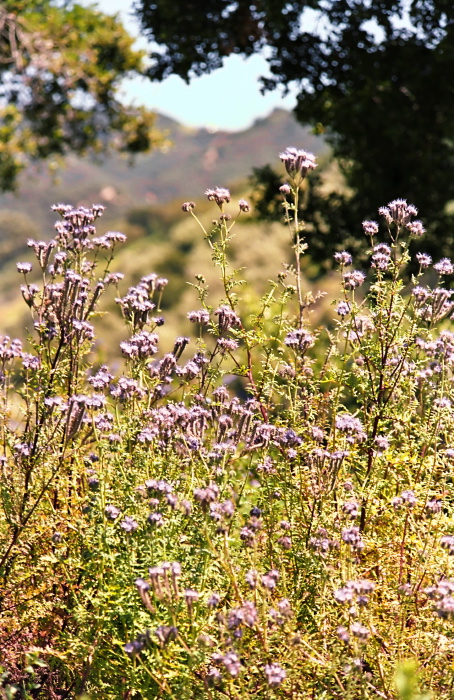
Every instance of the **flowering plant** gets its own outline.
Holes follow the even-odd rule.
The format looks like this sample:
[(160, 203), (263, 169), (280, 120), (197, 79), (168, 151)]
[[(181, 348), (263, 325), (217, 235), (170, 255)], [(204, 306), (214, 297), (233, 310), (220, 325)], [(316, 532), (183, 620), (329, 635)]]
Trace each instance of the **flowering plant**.
[[(41, 275), (41, 283), (30, 282), (31, 264), (19, 263), (23, 296), (34, 320), (29, 342), (1, 338), (2, 480), (0, 522), (2, 606), (0, 628), (4, 642), (3, 695), (24, 697), (159, 698), (420, 698), (414, 677), (437, 698), (452, 698), (452, 618), (454, 614), (452, 468), (454, 457), (454, 334), (448, 329), (454, 303), (444, 280), (454, 272), (452, 262), (418, 254), (419, 274), (405, 287), (402, 275), (411, 258), (411, 240), (425, 233), (414, 206), (398, 199), (379, 210), (385, 225), (365, 220), (363, 230), (370, 239), (369, 270), (355, 270), (349, 251), (338, 251), (339, 293), (327, 328), (311, 328), (310, 311), (318, 298), (303, 293), (301, 259), (305, 251), (304, 224), (298, 220), (298, 192), (316, 163), (313, 155), (290, 147), (280, 156), (290, 180), (280, 188), (294, 259), (273, 281), (253, 315), (243, 300), (244, 281), (229, 266), (229, 247), (240, 217), (250, 210), (245, 199), (233, 206), (228, 189), (216, 187), (205, 194), (217, 209), (211, 229), (198, 220), (195, 202), (185, 202), (182, 209), (200, 224), (223, 284), (223, 297), (212, 300), (203, 277), (197, 277), (198, 308), (187, 313), (194, 330), (192, 337), (176, 335), (172, 352), (160, 352), (160, 300), (168, 281), (151, 273), (115, 298), (129, 335), (118, 347), (123, 360), (117, 371), (96, 360), (93, 349), (99, 300), (109, 286), (120, 287), (122, 275), (110, 271), (115, 248), (125, 240), (117, 231), (98, 237), (94, 225), (103, 208), (54, 207), (61, 218), (52, 242), (30, 241)], [(34, 655), (34, 665), (24, 665), (23, 652)]]

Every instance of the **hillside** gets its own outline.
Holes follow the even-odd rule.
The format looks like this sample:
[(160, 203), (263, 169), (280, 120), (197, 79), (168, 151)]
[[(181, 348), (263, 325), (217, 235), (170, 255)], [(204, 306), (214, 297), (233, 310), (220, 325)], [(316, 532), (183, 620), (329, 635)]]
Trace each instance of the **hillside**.
[[(208, 224), (215, 212), (203, 194), (208, 187), (227, 186), (232, 189), (232, 201), (248, 195), (247, 179), (253, 168), (268, 164), (279, 165), (278, 154), (289, 145), (306, 148), (320, 155), (325, 149), (323, 141), (298, 124), (288, 112), (277, 109), (269, 118), (257, 121), (249, 130), (235, 133), (190, 130), (169, 119), (160, 118), (160, 127), (166, 129), (173, 144), (165, 151), (139, 157), (132, 167), (118, 156), (99, 162), (69, 158), (56, 183), (52, 181), (48, 173), (24, 173), (18, 195), (7, 194), (0, 197), (0, 303), (2, 307), (1, 335), (22, 333), (23, 324), (29, 324), (29, 314), (18, 290), (22, 281), (16, 270), (16, 261), (34, 261), (34, 256), (26, 245), (29, 238), (50, 239), (57, 216), (50, 209), (51, 204), (59, 202), (88, 206), (95, 202), (106, 204), (106, 211), (99, 223), (99, 234), (111, 229), (125, 232), (129, 241), (118, 252), (114, 269), (124, 272), (123, 292), (143, 275), (156, 272), (170, 279), (165, 301), (166, 316), (170, 323), (162, 332), (170, 340), (175, 323), (186, 333), (186, 310), (197, 301), (194, 292), (187, 284), (198, 273), (203, 274), (216, 287), (209, 249), (200, 231), (188, 215), (181, 211), (180, 202), (197, 200), (197, 212)], [(279, 267), (289, 256), (288, 234), (283, 226), (262, 226), (251, 221), (236, 242), (232, 251), (239, 268), (246, 264), (258, 293), (264, 291), (262, 282), (274, 277)], [(118, 342), (124, 332), (117, 309), (101, 321), (114, 342)], [(106, 306), (112, 310), (117, 306), (110, 301)]]
[[(55, 217), (50, 211), (50, 204), (61, 201), (86, 205), (96, 202), (107, 204), (106, 221), (115, 220), (124, 216), (128, 209), (146, 206), (154, 207), (171, 201), (196, 199), (210, 186), (228, 186), (233, 182), (246, 178), (254, 167), (276, 162), (277, 154), (291, 144), (319, 154), (324, 150), (323, 140), (311, 134), (309, 129), (298, 124), (290, 112), (277, 109), (268, 118), (258, 120), (248, 129), (240, 132), (210, 131), (206, 129), (189, 129), (166, 117), (158, 117), (159, 127), (166, 132), (170, 143), (166, 149), (137, 157), (133, 165), (119, 156), (112, 156), (100, 162), (72, 157), (67, 158), (55, 181), (44, 168), (40, 173), (31, 168), (22, 175), (18, 195), (9, 193), (0, 196), (0, 236), (3, 247), (12, 232), (7, 230), (13, 223), (12, 211), (21, 213), (17, 224), (21, 231), (29, 224), (33, 230), (40, 229), (44, 232), (53, 226)], [(0, 266), (7, 251), (0, 247)], [(20, 244), (16, 234), (13, 248)]]

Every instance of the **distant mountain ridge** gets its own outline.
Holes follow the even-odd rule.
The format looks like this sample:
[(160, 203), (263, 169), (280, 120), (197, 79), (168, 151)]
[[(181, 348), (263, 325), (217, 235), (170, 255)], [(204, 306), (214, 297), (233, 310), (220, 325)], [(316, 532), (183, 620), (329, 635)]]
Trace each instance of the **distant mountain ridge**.
[[(49, 207), (59, 202), (88, 206), (98, 202), (106, 205), (105, 214), (99, 222), (98, 231), (119, 230), (127, 234), (127, 243), (118, 250), (114, 268), (124, 273), (123, 289), (153, 271), (169, 279), (168, 307), (165, 311), (171, 333), (172, 324), (185, 328), (187, 295), (192, 299), (192, 291), (186, 282), (201, 272), (215, 289), (218, 280), (213, 275), (211, 255), (195, 222), (181, 211), (183, 201), (197, 201), (197, 214), (204, 218), (210, 210), (210, 204), (203, 195), (206, 189), (218, 186), (231, 188), (235, 198), (249, 196), (247, 180), (253, 168), (270, 164), (284, 170), (278, 155), (289, 146), (304, 148), (320, 156), (325, 149), (325, 143), (296, 122), (291, 113), (279, 109), (240, 133), (187, 128), (168, 118), (159, 117), (159, 126), (167, 131), (174, 145), (165, 152), (156, 151), (139, 157), (132, 168), (118, 155), (97, 163), (92, 160), (69, 157), (56, 182), (52, 182), (48, 171), (23, 173), (17, 197), (11, 193), (0, 197), (0, 304), (2, 311), (0, 334), (16, 335), (30, 324), (29, 313), (21, 297), (20, 286), (24, 280), (15, 267), (17, 262), (28, 261), (34, 263), (29, 282), (39, 281), (39, 273), (34, 254), (27, 245), (28, 239), (51, 239), (58, 217)], [(283, 225), (258, 225), (251, 221), (245, 224), (247, 234), (233, 254), (239, 268), (246, 265), (257, 287), (275, 274), (275, 264), (288, 258), (287, 231)], [(110, 337), (118, 343), (125, 336), (118, 312), (104, 318)], [(256, 240), (263, 240), (259, 251), (256, 247)], [(263, 239), (263, 229), (266, 235), (266, 245)]]
[(56, 217), (50, 210), (51, 203), (62, 202), (88, 206), (96, 201), (107, 205), (106, 219), (119, 219), (131, 208), (164, 204), (173, 200), (185, 201), (199, 198), (208, 187), (227, 186), (248, 176), (254, 167), (278, 163), (278, 154), (288, 146), (296, 146), (319, 154), (326, 148), (322, 138), (313, 135), (308, 127), (302, 127), (288, 110), (276, 109), (269, 117), (257, 120), (250, 128), (239, 132), (230, 132), (188, 128), (169, 118), (158, 115), (158, 127), (167, 132), (172, 144), (169, 148), (138, 156), (131, 167), (121, 156), (111, 156), (99, 162), (68, 156), (63, 169), (58, 172), (58, 181), (54, 182), (44, 167), (40, 173), (30, 169), (22, 175), (18, 194), (0, 194), (0, 239), (4, 242), (8, 235), (5, 219), (10, 221), (14, 211), (20, 213), (25, 229), (28, 216), (33, 229), (51, 230)]

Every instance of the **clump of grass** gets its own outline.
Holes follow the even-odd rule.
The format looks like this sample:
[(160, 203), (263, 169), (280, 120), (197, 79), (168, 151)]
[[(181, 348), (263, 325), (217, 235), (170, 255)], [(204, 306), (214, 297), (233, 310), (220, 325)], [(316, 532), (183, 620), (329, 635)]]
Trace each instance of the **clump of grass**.
[[(276, 272), (258, 306), (248, 310), (247, 284), (229, 262), (229, 245), (250, 205), (243, 200), (233, 206), (227, 188), (206, 191), (215, 213), (211, 229), (200, 225), (222, 283), (223, 297), (213, 299), (203, 276), (193, 280), (194, 308), (187, 311), (197, 341), (176, 332), (172, 352), (160, 352), (161, 305), (168, 281), (152, 272), (127, 290), (121, 289), (121, 274), (109, 272), (116, 246), (125, 241), (121, 233), (96, 234), (95, 223), (104, 208), (54, 207), (60, 218), (52, 242), (29, 241), (43, 278), (40, 284), (29, 283), (30, 263), (18, 263), (23, 296), (33, 318), (28, 339), (1, 339), (1, 455), (0, 568), (1, 576), (2, 694), (4, 698), (180, 699), (321, 698), (325, 699), (452, 697), (454, 677), (445, 670), (452, 665), (454, 594), (451, 559), (454, 554), (452, 470), (454, 459), (453, 381), (454, 335), (447, 326), (454, 307), (446, 281), (454, 272), (452, 261), (418, 254), (419, 272), (406, 287), (403, 281), (411, 255), (411, 240), (425, 233), (414, 206), (398, 199), (379, 210), (385, 224), (362, 222), (370, 243), (369, 269), (355, 270), (349, 251), (338, 251), (339, 295), (333, 302), (337, 320), (329, 327), (311, 327), (311, 310), (317, 298), (302, 291), (301, 260), (307, 246), (297, 204), (301, 185), (316, 163), (311, 153), (291, 148), (281, 154), (290, 181), (280, 188), (295, 262)], [(98, 363), (93, 349), (98, 302), (111, 286), (126, 326), (116, 368)], [(182, 209), (198, 221), (193, 202), (185, 202)]]

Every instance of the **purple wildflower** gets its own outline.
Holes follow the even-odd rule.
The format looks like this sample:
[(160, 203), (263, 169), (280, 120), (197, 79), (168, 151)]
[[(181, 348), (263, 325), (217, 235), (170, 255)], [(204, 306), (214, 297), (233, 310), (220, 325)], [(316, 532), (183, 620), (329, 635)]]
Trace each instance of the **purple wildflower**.
[(210, 318), (209, 312), (205, 309), (200, 309), (202, 310), (188, 312), (187, 315), (188, 320), (194, 323), (199, 323), (206, 326), (209, 322)]
[(345, 501), (342, 506), (342, 508), (343, 512), (347, 515), (353, 520), (357, 517), (359, 508), (359, 504), (355, 501), (353, 500), (349, 500), (351, 501)]
[(223, 665), (228, 675), (232, 677), (235, 677), (239, 675), (241, 668), (241, 664), (239, 658), (236, 653), (232, 652), (228, 652), (224, 655), (220, 654), (214, 654), (212, 658), (213, 662), (220, 663)]
[(439, 262), (433, 265), (436, 272), (440, 275), (450, 275), (454, 273), (454, 266), (452, 262), (449, 258), (442, 258)]
[(124, 520), (120, 523), (120, 527), (126, 531), (126, 532), (130, 532), (135, 531), (138, 527), (138, 523), (130, 516), (125, 516)]
[(120, 347), (123, 355), (131, 359), (146, 359), (157, 353), (158, 350), (157, 345), (159, 339), (157, 334), (146, 331), (141, 331), (141, 332), (133, 336), (128, 340), (120, 343)]
[(370, 630), (366, 627), (358, 622), (354, 622), (350, 628), (351, 633), (360, 641), (365, 642), (369, 638), (370, 634)]
[(22, 364), (25, 369), (35, 370), (39, 369), (41, 362), (40, 358), (31, 354), (27, 353), (22, 353)]
[(391, 202), (385, 207), (380, 207), (378, 211), (380, 215), (383, 215), (388, 224), (394, 223), (399, 226), (408, 224), (412, 217), (417, 215), (418, 211), (417, 208), (410, 204), (407, 204), (406, 200), (402, 199), (396, 199)]
[(391, 260), (391, 250), (388, 245), (382, 243), (375, 246), (371, 264), (375, 268), (383, 271), (388, 268)]
[(241, 326), (241, 320), (232, 308), (226, 305), (223, 305), (214, 311), (214, 315), (218, 317), (218, 323), (219, 333), (222, 334), (231, 328), (236, 326), (237, 327)]
[(17, 270), (20, 273), (26, 274), (32, 271), (32, 264), (27, 262), (20, 262), (16, 264)]
[(345, 301), (341, 301), (336, 308), (336, 311), (339, 316), (343, 317), (349, 314), (351, 309), (350, 305), (349, 303)]
[(337, 429), (344, 433), (347, 437), (347, 442), (363, 442), (367, 437), (361, 422), (359, 419), (347, 413), (336, 415), (335, 425)]
[(431, 256), (426, 253), (416, 253), (416, 258), (422, 270), (423, 269), (429, 267), (429, 266), (432, 262), (432, 260)]
[(351, 254), (346, 251), (341, 251), (343, 252), (337, 252), (334, 254), (334, 258), (336, 262), (343, 266), (348, 266), (352, 264), (352, 258)]
[(178, 629), (173, 626), (169, 626), (161, 625), (157, 627), (154, 633), (158, 639), (162, 646), (168, 645), (168, 642), (175, 640), (178, 636)]
[(278, 155), (284, 164), (287, 172), (292, 179), (294, 179), (298, 176), (304, 178), (309, 170), (314, 170), (317, 166), (315, 162), (315, 156), (311, 153), (293, 147), (289, 147), (282, 153)]
[(343, 626), (339, 626), (337, 629), (337, 634), (339, 639), (344, 642), (348, 644), (350, 640), (350, 636), (348, 630)]
[(425, 233), (425, 229), (421, 221), (417, 220), (416, 220), (406, 224), (406, 228), (410, 231), (411, 236), (415, 237), (420, 237)]
[(230, 193), (228, 189), (224, 188), (217, 187), (213, 189), (207, 189), (205, 193), (209, 201), (215, 201), (220, 208), (224, 203), (230, 203)]
[(414, 296), (415, 300), (418, 304), (424, 304), (428, 300), (431, 295), (431, 291), (428, 289), (418, 285), (414, 287), (412, 291), (412, 295)]
[(250, 570), (246, 573), (245, 578), (246, 582), (247, 582), (251, 589), (255, 589), (257, 587), (258, 579), (258, 572), (255, 570)]
[(441, 512), (442, 507), (442, 503), (440, 499), (435, 497), (428, 500), (425, 506), (425, 510), (429, 515), (433, 515)]
[(362, 224), (365, 235), (369, 236), (373, 236), (377, 234), (379, 230), (378, 222), (366, 220)]
[(315, 340), (314, 336), (309, 332), (303, 329), (295, 329), (287, 334), (284, 340), (285, 345), (298, 349), (303, 352), (313, 345)]
[(402, 500), (402, 502), (410, 508), (412, 508), (416, 505), (417, 501), (414, 491), (410, 490), (405, 490), (401, 493), (400, 497)]
[(389, 448), (389, 441), (387, 437), (383, 436), (379, 435), (381, 436), (376, 436), (374, 442), (377, 448), (377, 454), (380, 455), (387, 449)]
[(103, 389), (108, 387), (113, 379), (113, 375), (110, 374), (106, 365), (102, 365), (96, 374), (88, 378), (88, 382), (96, 389)]
[(266, 574), (262, 575), (261, 580), (262, 585), (268, 590), (272, 590), (276, 587), (279, 576), (279, 572), (276, 570), (271, 570)]
[(211, 608), (216, 608), (219, 604), (221, 599), (219, 594), (215, 593), (211, 594), (207, 601), (207, 606)]
[(360, 551), (364, 548), (364, 544), (362, 540), (360, 532), (359, 527), (355, 526), (351, 526), (353, 527), (343, 529), (341, 535), (344, 542), (351, 546), (354, 551)]
[(239, 347), (239, 342), (232, 338), (219, 338), (217, 342), (217, 346), (224, 352), (231, 352), (235, 350)]
[(105, 514), (108, 519), (112, 520), (116, 520), (119, 516), (121, 511), (116, 507), (113, 505), (107, 505), (105, 508)]
[(353, 290), (361, 285), (365, 281), (366, 275), (362, 272), (357, 270), (353, 270), (353, 271), (345, 273), (343, 276), (344, 285), (346, 290)]
[(277, 663), (272, 663), (265, 665), (264, 669), (267, 680), (268, 685), (272, 688), (276, 688), (280, 686), (285, 679), (287, 674), (285, 670)]

